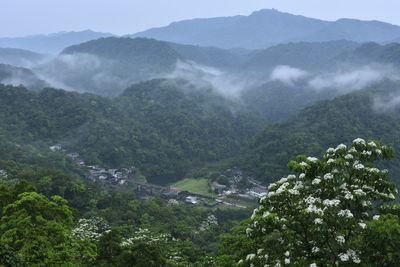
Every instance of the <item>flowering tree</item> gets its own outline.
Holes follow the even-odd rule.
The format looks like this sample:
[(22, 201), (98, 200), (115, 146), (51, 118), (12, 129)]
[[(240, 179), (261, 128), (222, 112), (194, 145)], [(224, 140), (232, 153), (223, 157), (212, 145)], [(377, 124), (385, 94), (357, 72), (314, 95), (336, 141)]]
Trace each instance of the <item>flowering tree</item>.
[(392, 253), (389, 260), (387, 253), (390, 249), (374, 249), (373, 244), (379, 245), (377, 232), (381, 225), (389, 224), (393, 227), (392, 231), (399, 236), (400, 230), (398, 217), (393, 215), (383, 215), (382, 210), (393, 210), (390, 205), (395, 199), (397, 192), (396, 186), (388, 181), (388, 171), (379, 169), (374, 166), (374, 161), (381, 159), (391, 159), (394, 155), (394, 150), (389, 147), (381, 146), (377, 141), (367, 141), (359, 138), (354, 140), (350, 148), (342, 144), (335, 148), (328, 148), (322, 160), (312, 157), (298, 156), (296, 160), (289, 163), (289, 168), (300, 175), (291, 175), (269, 185), (269, 193), (260, 199), (260, 206), (254, 210), (250, 224), (246, 231), (247, 236), (252, 240), (253, 251), (240, 261), (238, 265), (249, 266), (279, 266), (284, 265), (307, 266), (352, 266), (372, 262), (372, 253), (377, 264), (383, 259), (388, 260), (387, 265), (392, 261), (399, 260), (399, 251)]

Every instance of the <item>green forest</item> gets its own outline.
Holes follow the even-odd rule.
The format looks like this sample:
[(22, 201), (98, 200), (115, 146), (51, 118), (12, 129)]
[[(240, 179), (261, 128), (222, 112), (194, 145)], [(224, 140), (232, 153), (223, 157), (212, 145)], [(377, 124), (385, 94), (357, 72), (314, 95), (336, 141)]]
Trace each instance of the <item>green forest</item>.
[[(0, 266), (221, 266), (397, 266), (400, 261), (400, 208), (397, 188), (400, 184), (400, 69), (400, 44), (387, 42), (363, 42), (368, 28), (377, 30), (374, 22), (367, 23), (354, 34), (353, 21), (323, 22), (270, 10), (248, 16), (255, 20), (265, 16), (279, 16), (294, 27), (290, 34), (310, 31), (309, 39), (266, 44), (257, 48), (206, 46), (140, 37), (134, 38), (84, 31), (102, 38), (66, 45), (55, 55), (40, 54), (20, 49), (0, 48)], [(194, 20), (180, 24), (172, 24), (172, 32), (185, 30), (195, 25), (207, 28), (203, 21)], [(354, 35), (350, 38), (323, 39), (322, 25), (339, 37)], [(239, 23), (248, 19), (239, 17), (231, 17), (226, 24)], [(391, 26), (382, 33), (382, 38), (398, 31)], [(229, 39), (234, 37), (231, 30), (219, 33)], [(165, 28), (157, 28), (153, 33), (157, 35)], [(275, 32), (278, 39), (286, 34)]]

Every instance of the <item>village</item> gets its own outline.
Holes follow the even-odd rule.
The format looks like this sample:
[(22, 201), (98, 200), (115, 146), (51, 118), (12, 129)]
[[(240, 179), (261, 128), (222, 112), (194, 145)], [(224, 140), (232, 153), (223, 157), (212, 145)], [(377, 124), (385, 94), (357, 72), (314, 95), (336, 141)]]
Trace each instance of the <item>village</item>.
[(139, 199), (146, 200), (159, 196), (167, 201), (169, 205), (181, 204), (200, 205), (210, 208), (216, 207), (220, 205), (227, 205), (232, 207), (243, 208), (254, 205), (260, 197), (268, 193), (267, 187), (263, 186), (261, 182), (249, 176), (244, 176), (242, 170), (236, 167), (228, 169), (217, 177), (208, 181), (208, 194), (179, 189), (172, 186), (163, 186), (147, 183), (145, 179), (139, 178), (136, 174), (135, 167), (131, 166), (122, 168), (106, 168), (94, 165), (88, 165), (82, 160), (77, 152), (67, 153), (60, 144), (55, 144), (49, 148), (54, 152), (61, 152), (67, 155), (73, 161), (75, 165), (87, 168), (88, 173), (85, 177), (88, 181), (97, 183), (103, 186), (110, 186), (116, 188), (121, 188), (129, 186), (134, 189), (135, 194)]

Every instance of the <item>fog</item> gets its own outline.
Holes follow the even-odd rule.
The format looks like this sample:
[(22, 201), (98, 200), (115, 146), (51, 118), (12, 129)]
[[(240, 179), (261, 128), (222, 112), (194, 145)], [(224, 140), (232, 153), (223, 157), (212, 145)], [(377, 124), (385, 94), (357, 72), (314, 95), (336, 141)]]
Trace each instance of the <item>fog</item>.
[(182, 61), (178, 60), (174, 71), (164, 76), (164, 78), (175, 79), (183, 79), (188, 81), (196, 87), (201, 88), (207, 87), (207, 88), (211, 87), (219, 94), (232, 100), (239, 100), (241, 93), (246, 89), (260, 85), (266, 80), (252, 80), (248, 77), (238, 75), (234, 75), (230, 73), (221, 71), (219, 69), (207, 66), (201, 65), (191, 61)]
[(270, 75), (270, 79), (274, 81), (280, 81), (285, 84), (290, 86), (294, 86), (295, 82), (308, 76), (308, 72), (303, 70), (285, 65), (281, 65), (274, 68)]
[(335, 72), (331, 73), (326, 73), (315, 77), (308, 82), (309, 86), (317, 90), (322, 90), (328, 88), (333, 88), (343, 93), (347, 93), (355, 90), (359, 90), (368, 86), (374, 83), (382, 81), (383, 79), (398, 80), (400, 76), (397, 70), (390, 66), (386, 65), (377, 64), (375, 65), (370, 65), (359, 67), (352, 68), (348, 67), (344, 69), (340, 69)]
[(338, 67), (336, 70), (327, 72), (313, 73), (301, 69), (288, 66), (278, 66), (273, 69), (270, 75), (271, 80), (277, 80), (288, 86), (297, 86), (305, 81), (307, 86), (317, 92), (327, 89), (333, 89), (338, 91), (338, 93), (343, 94), (364, 88), (374, 83), (379, 82), (385, 79), (396, 80), (400, 80), (400, 74), (398, 70), (392, 66), (380, 64), (370, 64), (372, 65), (360, 66), (348, 66)]

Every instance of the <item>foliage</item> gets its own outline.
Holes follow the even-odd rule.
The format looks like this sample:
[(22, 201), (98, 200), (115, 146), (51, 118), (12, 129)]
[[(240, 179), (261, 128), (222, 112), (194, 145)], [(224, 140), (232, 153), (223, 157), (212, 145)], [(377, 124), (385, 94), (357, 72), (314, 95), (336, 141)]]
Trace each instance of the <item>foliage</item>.
[[(109, 99), (92, 95), (74, 93), (52, 89), (45, 89), (38, 93), (31, 92), (21, 88), (0, 85), (0, 154), (7, 150), (12, 154), (4, 153), (5, 159), (25, 159), (32, 162), (32, 158), (41, 158), (41, 164), (46, 165), (46, 158), (57, 164), (64, 163), (60, 168), (68, 169), (72, 163), (67, 159), (57, 161), (53, 159), (61, 157), (60, 153), (52, 152), (47, 147), (60, 142), (66, 150), (79, 152), (87, 163), (115, 167), (134, 166), (140, 169), (145, 176), (155, 177), (161, 180), (178, 180), (192, 167), (205, 162), (223, 159), (231, 156), (241, 148), (262, 125), (257, 122), (259, 118), (251, 119), (252, 114), (245, 110), (238, 109), (235, 113), (231, 112), (232, 103), (216, 95), (211, 89), (208, 91), (189, 88), (186, 82), (162, 80), (153, 80), (130, 87), (119, 98)], [(26, 150), (32, 150), (35, 157), (26, 156)]]
[[(95, 248), (90, 244), (74, 241), (70, 232), (73, 221), (73, 212), (67, 205), (67, 201), (58, 196), (54, 196), (51, 201), (44, 196), (33, 191), (33, 188), (22, 181), (17, 184), (12, 188), (3, 187), (0, 193), (3, 199), (1, 208), (0, 233), (0, 242), (2, 250), (0, 258), (3, 263), (7, 265), (14, 263), (23, 266), (34, 266), (57, 265), (64, 264), (68, 262), (75, 264), (81, 264), (90, 263), (96, 257)], [(10, 254), (14, 256), (11, 259)]]
[(319, 266), (373, 264), (385, 262), (389, 265), (395, 262), (398, 256), (396, 243), (388, 241), (397, 237), (400, 226), (398, 216), (387, 214), (380, 217), (377, 209), (381, 204), (390, 205), (394, 201), (397, 190), (394, 184), (389, 182), (388, 171), (379, 169), (373, 165), (376, 160), (393, 158), (394, 153), (393, 148), (382, 146), (376, 141), (365, 141), (361, 139), (355, 139), (350, 149), (341, 143), (336, 149), (328, 148), (322, 160), (312, 157), (298, 156), (296, 160), (289, 163), (290, 169), (300, 174), (298, 177), (291, 175), (269, 185), (269, 194), (261, 198), (259, 208), (255, 209), (251, 217), (251, 221), (246, 230), (248, 248), (247, 255), (243, 255), (239, 265), (247, 266), (251, 263), (258, 266), (266, 264), (274, 265), (279, 264), (289, 264), (305, 266)]
[[(348, 144), (359, 135), (367, 139), (378, 139), (399, 150), (400, 146), (399, 139), (394, 138), (400, 128), (400, 119), (397, 108), (387, 109), (378, 108), (375, 104), (380, 97), (387, 99), (398, 93), (398, 82), (391, 82), (387, 81), (378, 85), (374, 85), (366, 89), (329, 100), (324, 100), (304, 109), (286, 121), (278, 124), (274, 124), (269, 126), (255, 138), (239, 157), (236, 163), (253, 176), (267, 183), (273, 182), (273, 177), (284, 175), (287, 171), (287, 163), (301, 153), (317, 156), (322, 156), (326, 147), (332, 146), (340, 142)], [(391, 162), (383, 164), (393, 173), (393, 181), (400, 185), (398, 173), (400, 159), (396, 158)]]

